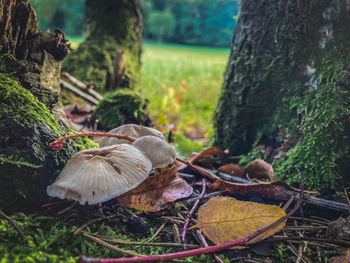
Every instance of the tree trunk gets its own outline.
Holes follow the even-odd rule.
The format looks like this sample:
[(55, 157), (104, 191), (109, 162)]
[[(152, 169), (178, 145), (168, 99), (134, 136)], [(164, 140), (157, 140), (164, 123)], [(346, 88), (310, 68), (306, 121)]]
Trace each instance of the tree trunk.
[(73, 54), (69, 57), (64, 66), (66, 71), (86, 83), (94, 81), (96, 89), (110, 91), (120, 87), (134, 88), (139, 78), (139, 73), (141, 61), (143, 22), (143, 17), (140, 0), (112, 0), (108, 1), (86, 0), (86, 16), (85, 20), (86, 26), (86, 39)]
[(73, 153), (73, 148), (69, 147), (62, 152), (58, 154), (49, 149), (49, 143), (59, 136), (63, 135), (67, 130), (54, 116), (49, 110), (54, 110), (58, 102), (60, 69), (62, 60), (69, 50), (63, 36), (53, 35), (47, 32), (40, 32), (37, 25), (36, 14), (27, 0), (0, 0), (0, 131), (0, 208), (13, 211), (38, 209), (43, 202), (47, 201), (46, 188), (55, 172)]
[(234, 34), (229, 61), (222, 92), (215, 114), (215, 127), (214, 144), (220, 148), (229, 149), (232, 154), (240, 154), (249, 152), (264, 133), (284, 130), (283, 136), (297, 136), (301, 138), (294, 148), (287, 153), (276, 165), (277, 172), (288, 177), (290, 182), (297, 182), (299, 177), (295, 175), (295, 167), (302, 169), (309, 187), (320, 190), (326, 190), (340, 185), (341, 181), (349, 177), (348, 165), (344, 165), (349, 157), (349, 125), (347, 109), (350, 103), (349, 89), (350, 77), (348, 70), (350, 66), (350, 2), (346, 0), (307, 0), (303, 1), (242, 0), (240, 15)]

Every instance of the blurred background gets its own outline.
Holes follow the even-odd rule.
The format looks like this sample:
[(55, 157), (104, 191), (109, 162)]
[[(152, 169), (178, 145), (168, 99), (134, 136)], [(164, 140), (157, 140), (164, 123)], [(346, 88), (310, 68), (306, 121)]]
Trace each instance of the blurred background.
[[(154, 125), (161, 130), (172, 130), (184, 149), (193, 150), (200, 150), (213, 132), (212, 117), (222, 85), (224, 74), (229, 56), (229, 50), (239, 11), (240, 0), (142, 0), (142, 7), (144, 15), (144, 25), (141, 79), (137, 86), (137, 90), (148, 103), (147, 107), (148, 113)], [(84, 39), (84, 16), (85, 0), (30, 0), (37, 14), (41, 31), (48, 29), (53, 33), (57, 26), (64, 31), (73, 49), (77, 48)], [(197, 141), (196, 146), (191, 142)]]

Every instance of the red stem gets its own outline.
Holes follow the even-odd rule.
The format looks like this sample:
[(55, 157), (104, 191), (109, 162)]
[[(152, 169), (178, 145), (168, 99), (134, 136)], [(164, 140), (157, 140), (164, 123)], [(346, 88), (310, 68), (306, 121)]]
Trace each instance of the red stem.
[(204, 196), (206, 191), (206, 185), (207, 183), (205, 178), (203, 178), (202, 181), (202, 191), (192, 208), (186, 216), (181, 234), (181, 239), (183, 247), (184, 250), (188, 250), (187, 249), (185, 241), (186, 234), (190, 220), (191, 219), (193, 214), (199, 205), (199, 204), (201, 200)]
[[(205, 238), (202, 233), (200, 229), (196, 229), (198, 230), (196, 231), (199, 238), (201, 242), (204, 247), (208, 247), (209, 245), (207, 243)], [(215, 254), (212, 255), (218, 263), (224, 263), (224, 262), (220, 257)]]
[(120, 139), (124, 139), (128, 140), (132, 142), (136, 139), (127, 135), (121, 134), (115, 134), (103, 132), (81, 132), (83, 133), (72, 134), (74, 135), (69, 135), (62, 137), (61, 137), (48, 145), (53, 149), (56, 150), (60, 150), (64, 148), (64, 144), (63, 141), (69, 139), (79, 137), (91, 136), (95, 136), (114, 137)]
[(88, 258), (81, 256), (78, 262), (83, 263), (107, 263), (130, 262), (146, 262), (163, 261), (193, 256), (197, 256), (203, 254), (207, 254), (212, 253), (226, 249), (234, 246), (238, 246), (247, 245), (249, 241), (266, 231), (272, 228), (276, 225), (286, 220), (298, 210), (302, 202), (304, 191), (303, 177), (300, 173), (301, 178), (300, 187), (300, 192), (299, 199), (292, 210), (285, 216), (281, 218), (273, 223), (241, 239), (213, 246), (211, 246), (190, 250), (173, 253), (160, 255), (149, 256), (129, 258), (103, 259), (98, 259)]

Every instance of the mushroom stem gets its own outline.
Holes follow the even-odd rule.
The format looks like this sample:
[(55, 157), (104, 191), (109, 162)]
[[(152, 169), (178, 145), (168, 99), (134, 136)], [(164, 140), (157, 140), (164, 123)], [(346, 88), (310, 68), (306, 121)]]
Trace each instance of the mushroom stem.
[(66, 140), (73, 138), (79, 137), (92, 136), (93, 136), (114, 137), (119, 139), (123, 139), (128, 140), (132, 142), (136, 139), (127, 135), (121, 134), (115, 134), (103, 132), (81, 132), (83, 133), (79, 133), (65, 136), (61, 137), (48, 145), (54, 150), (60, 150), (64, 148), (64, 144), (63, 141)]

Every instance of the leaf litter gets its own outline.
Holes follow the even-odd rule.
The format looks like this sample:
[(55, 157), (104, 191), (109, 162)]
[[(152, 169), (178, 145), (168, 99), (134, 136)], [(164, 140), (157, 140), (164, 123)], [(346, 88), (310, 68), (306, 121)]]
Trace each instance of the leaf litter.
[[(203, 204), (189, 220), (191, 226), (189, 231), (195, 228), (200, 228), (208, 239), (216, 245), (188, 251), (178, 252), (173, 258), (167, 255), (124, 259), (98, 259), (94, 261), (81, 256), (80, 262), (143, 262), (171, 259), (210, 253), (235, 246), (248, 245), (248, 251), (251, 243), (263, 244), (265, 242), (272, 244), (282, 242), (293, 243), (305, 240), (313, 240), (308, 246), (315, 247), (322, 245), (331, 248), (339, 249), (350, 245), (348, 241), (323, 238), (319, 228), (314, 234), (310, 229), (302, 231), (308, 235), (296, 236), (292, 229), (284, 230), (287, 218), (299, 208), (304, 191), (294, 188), (284, 182), (275, 180), (272, 166), (262, 160), (256, 160), (244, 167), (240, 167), (234, 163), (238, 157), (230, 155), (226, 152), (216, 148), (209, 148), (199, 155), (195, 155), (186, 162), (177, 157), (177, 161), (182, 163), (180, 172), (194, 175), (193, 177), (181, 178), (178, 173), (176, 165), (167, 170), (149, 177), (141, 184), (118, 198), (111, 207), (120, 207), (114, 213), (120, 212), (124, 206), (147, 212), (148, 219), (159, 221), (161, 214), (176, 220), (172, 223), (168, 220), (162, 221), (165, 225), (158, 234), (160, 239), (163, 234), (175, 235), (169, 229), (169, 224), (183, 224), (189, 203), (185, 202), (198, 196), (197, 182), (203, 178), (207, 178), (210, 192), (221, 190), (227, 196), (218, 196), (210, 199), (206, 198), (207, 193), (202, 195), (203, 199), (198, 202)], [(325, 207), (329, 210), (334, 211), (333, 217), (348, 209), (348, 205), (321, 199), (314, 196), (315, 192), (306, 192), (304, 202), (315, 211), (315, 207)], [(299, 200), (293, 210), (287, 214), (279, 206), (269, 204), (272, 198), (276, 202), (291, 200), (291, 197)], [(236, 176), (243, 178), (245, 183), (235, 183), (220, 178), (222, 174), (232, 179)], [(301, 217), (295, 217), (294, 222), (300, 225), (304, 220), (308, 219), (311, 223), (318, 220), (306, 218), (301, 213)], [(282, 230), (290, 235), (282, 237), (274, 235)], [(94, 241), (100, 244), (103, 237), (94, 237)], [(246, 198), (261, 202), (244, 201), (235, 198)], [(189, 243), (196, 243), (194, 239), (187, 237)], [(328, 225), (325, 220), (323, 224), (325, 229)], [(128, 215), (119, 215), (123, 217), (130, 217), (130, 211)], [(90, 234), (85, 232), (84, 237)], [(58, 145), (54, 142), (53, 147)]]

